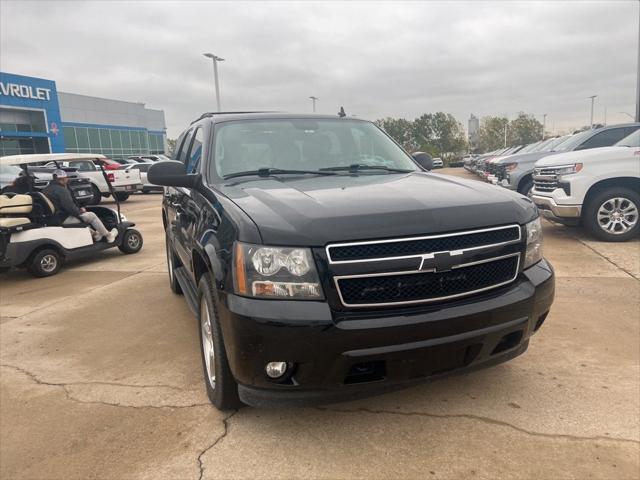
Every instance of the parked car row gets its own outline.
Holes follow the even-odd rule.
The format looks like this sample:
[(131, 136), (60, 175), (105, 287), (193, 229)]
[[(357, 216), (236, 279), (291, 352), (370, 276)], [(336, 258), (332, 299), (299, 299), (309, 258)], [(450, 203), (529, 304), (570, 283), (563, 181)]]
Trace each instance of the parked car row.
[[(161, 191), (162, 188), (147, 182), (147, 172), (150, 166), (155, 162), (169, 159), (163, 155), (137, 155), (116, 161), (99, 154), (72, 153), (62, 154), (40, 154), (19, 156), (29, 163), (29, 181), (33, 183), (34, 188), (41, 189), (45, 188), (51, 180), (54, 168), (61, 168), (67, 171), (72, 179), (70, 185), (79, 204), (84, 205), (98, 205), (102, 198), (113, 196), (120, 201), (126, 201), (131, 193), (140, 192), (145, 193), (153, 191)], [(15, 165), (2, 165), (0, 172), (0, 189), (10, 186), (17, 180), (20, 175), (24, 175), (23, 170)], [(103, 168), (107, 175), (101, 172)]]
[(640, 229), (638, 214), (640, 205), (640, 123), (628, 123), (583, 131), (575, 134), (547, 139), (533, 144), (505, 149), (466, 159), (464, 167), (490, 182), (531, 197), (546, 218), (569, 225), (582, 225), (598, 238), (607, 241), (624, 241), (636, 236)]

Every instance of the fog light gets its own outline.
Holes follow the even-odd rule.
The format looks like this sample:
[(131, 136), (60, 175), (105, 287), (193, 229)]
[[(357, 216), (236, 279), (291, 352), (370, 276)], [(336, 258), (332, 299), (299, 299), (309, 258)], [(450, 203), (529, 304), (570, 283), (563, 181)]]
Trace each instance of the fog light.
[(265, 367), (265, 371), (267, 375), (271, 378), (276, 379), (282, 377), (286, 373), (288, 366), (287, 362), (269, 362)]

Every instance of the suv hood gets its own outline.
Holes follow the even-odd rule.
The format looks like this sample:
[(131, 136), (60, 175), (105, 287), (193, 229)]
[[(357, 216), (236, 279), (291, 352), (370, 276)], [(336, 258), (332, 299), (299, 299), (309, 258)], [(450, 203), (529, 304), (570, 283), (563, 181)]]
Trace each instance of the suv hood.
[(543, 158), (536, 162), (535, 167), (547, 167), (563, 165), (574, 163), (581, 163), (602, 161), (607, 159), (632, 158), (635, 152), (640, 150), (639, 148), (635, 147), (612, 146), (610, 147), (605, 147), (561, 153), (548, 157)]
[(237, 181), (220, 186), (220, 191), (233, 201), (256, 223), (264, 244), (285, 245), (323, 246), (331, 242), (376, 239), (455, 231), (517, 223), (523, 224), (535, 218), (537, 214), (534, 206), (529, 199), (511, 191), (475, 181), (464, 180), (438, 174), (417, 172), (410, 174), (388, 174), (287, 177)]

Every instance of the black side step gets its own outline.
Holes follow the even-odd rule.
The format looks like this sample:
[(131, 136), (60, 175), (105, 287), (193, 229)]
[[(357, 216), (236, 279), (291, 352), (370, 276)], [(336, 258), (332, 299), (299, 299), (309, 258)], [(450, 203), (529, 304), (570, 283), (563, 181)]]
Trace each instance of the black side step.
[(190, 310), (194, 313), (197, 317), (199, 313), (199, 305), (197, 291), (193, 288), (192, 283), (189, 279), (184, 267), (175, 267), (174, 272), (175, 277), (179, 284), (181, 288)]

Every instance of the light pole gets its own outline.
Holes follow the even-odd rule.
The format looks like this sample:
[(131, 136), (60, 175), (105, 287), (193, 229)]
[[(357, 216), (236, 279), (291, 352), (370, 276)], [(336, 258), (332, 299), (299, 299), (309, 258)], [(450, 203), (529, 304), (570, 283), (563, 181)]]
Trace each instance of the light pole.
[(546, 125), (546, 121), (547, 113), (543, 114), (543, 123), (542, 134), (542, 138), (540, 139), (544, 140), (545, 134)]
[(314, 96), (311, 96), (308, 98), (312, 99), (313, 111), (313, 113), (316, 113), (316, 101), (320, 99), (319, 98)]
[(216, 99), (217, 111), (220, 112), (221, 110), (220, 93), (219, 88), (218, 75), (217, 62), (221, 62), (225, 60), (224, 59), (215, 55), (211, 53), (203, 53), (204, 56), (212, 59), (213, 64), (214, 80)]
[(507, 140), (508, 122), (508, 118), (507, 118), (505, 123), (504, 138), (504, 146), (506, 149), (507, 145)]
[(590, 124), (590, 129), (593, 129), (593, 125), (594, 107), (594, 101), (597, 96), (598, 95), (593, 95), (589, 97), (587, 97), (591, 99), (591, 105)]

